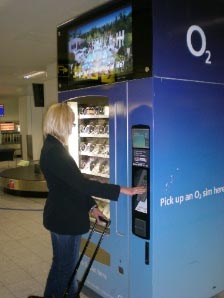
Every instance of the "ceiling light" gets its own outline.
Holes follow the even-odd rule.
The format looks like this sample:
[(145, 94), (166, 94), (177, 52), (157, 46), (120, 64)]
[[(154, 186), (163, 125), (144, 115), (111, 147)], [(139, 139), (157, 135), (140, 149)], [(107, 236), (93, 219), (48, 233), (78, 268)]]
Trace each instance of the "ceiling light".
[(31, 72), (27, 74), (24, 75), (24, 79), (30, 79), (36, 77), (45, 75), (46, 78), (47, 74), (46, 71), (34, 71), (32, 72)]

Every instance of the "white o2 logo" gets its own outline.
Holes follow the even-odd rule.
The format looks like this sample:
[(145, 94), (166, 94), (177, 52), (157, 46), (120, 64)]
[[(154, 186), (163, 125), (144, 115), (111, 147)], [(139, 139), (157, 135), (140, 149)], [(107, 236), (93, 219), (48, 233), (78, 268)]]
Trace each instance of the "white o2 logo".
[[(191, 25), (193, 26), (190, 26), (187, 32), (187, 46), (190, 52), (193, 56), (198, 57), (202, 56), (204, 53), (206, 56), (205, 64), (211, 64), (211, 54), (210, 50), (206, 50), (206, 37), (204, 32), (201, 27), (200, 27), (196, 25)], [(192, 43), (192, 35), (195, 31), (196, 32), (200, 35), (201, 41), (201, 48), (197, 50), (194, 47)]]

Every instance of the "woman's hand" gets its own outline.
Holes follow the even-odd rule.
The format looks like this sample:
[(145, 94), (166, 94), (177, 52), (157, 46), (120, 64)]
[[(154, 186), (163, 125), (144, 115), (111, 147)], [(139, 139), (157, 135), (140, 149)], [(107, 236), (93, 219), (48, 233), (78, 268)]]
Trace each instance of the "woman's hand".
[(101, 222), (100, 217), (107, 219), (103, 213), (104, 212), (100, 211), (97, 207), (95, 207), (91, 210), (91, 214), (97, 221), (97, 223), (100, 223)]
[(131, 196), (138, 194), (142, 194), (146, 192), (147, 188), (143, 186), (137, 186), (135, 187), (121, 187), (120, 189), (120, 193), (121, 193)]

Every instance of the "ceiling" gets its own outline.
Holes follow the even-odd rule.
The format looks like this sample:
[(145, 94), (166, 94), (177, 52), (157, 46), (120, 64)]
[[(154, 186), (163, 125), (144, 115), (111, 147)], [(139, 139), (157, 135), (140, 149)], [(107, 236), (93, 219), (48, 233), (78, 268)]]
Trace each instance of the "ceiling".
[(108, 1), (109, 0), (0, 0), (0, 35), (1, 39), (0, 46), (0, 98), (16, 98), (25, 94), (26, 86), (32, 83), (30, 80), (24, 80), (23, 75), (33, 71), (46, 70), (47, 65), (55, 63), (57, 58), (56, 43), (56, 30), (57, 26), (70, 19), (92, 8)]

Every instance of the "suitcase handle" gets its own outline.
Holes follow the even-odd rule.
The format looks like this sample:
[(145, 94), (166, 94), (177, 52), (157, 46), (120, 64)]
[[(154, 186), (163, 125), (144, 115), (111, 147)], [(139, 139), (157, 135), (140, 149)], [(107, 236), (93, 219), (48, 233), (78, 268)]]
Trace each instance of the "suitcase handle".
[[(109, 226), (111, 222), (111, 220), (106, 219), (102, 217), (100, 217), (104, 223), (105, 221), (106, 223), (106, 225), (105, 225), (98, 241), (95, 249), (87, 267), (84, 273), (81, 281), (80, 282), (77, 293), (75, 294), (75, 298), (79, 298), (79, 295), (82, 289), (89, 272), (93, 262), (94, 262), (96, 255), (99, 249), (104, 236), (106, 230)], [(97, 220), (95, 223), (96, 224)]]

